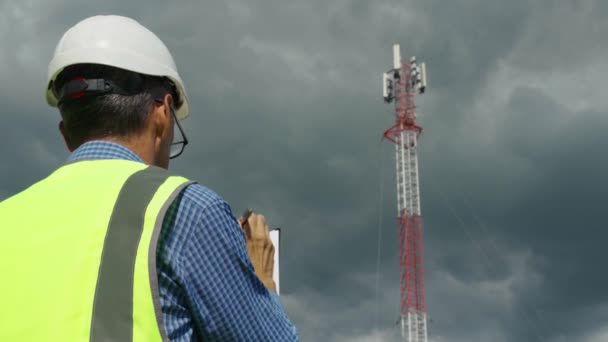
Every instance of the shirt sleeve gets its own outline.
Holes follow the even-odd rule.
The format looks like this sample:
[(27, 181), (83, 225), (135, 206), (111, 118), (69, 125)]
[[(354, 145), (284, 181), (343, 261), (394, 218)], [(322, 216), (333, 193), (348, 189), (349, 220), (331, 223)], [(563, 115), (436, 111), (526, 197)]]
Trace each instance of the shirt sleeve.
[(211, 204), (202, 212), (196, 228), (191, 232), (182, 252), (182, 279), (197, 336), (203, 340), (217, 341), (298, 341), (296, 328), (288, 319), (277, 295), (268, 290), (256, 275), (248, 255), (243, 234), (227, 203), (221, 199)]

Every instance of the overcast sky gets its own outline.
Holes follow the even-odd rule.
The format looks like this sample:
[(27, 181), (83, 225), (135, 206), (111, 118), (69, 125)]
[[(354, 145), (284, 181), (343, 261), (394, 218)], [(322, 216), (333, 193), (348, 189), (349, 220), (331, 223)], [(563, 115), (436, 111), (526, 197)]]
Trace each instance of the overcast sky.
[(430, 341), (608, 342), (608, 277), (605, 273), (606, 211), (608, 160), (605, 154), (608, 125), (608, 39), (608, 1), (483, 0), (300, 0), (150, 1), (0, 0), (0, 101), (1, 131), (0, 200), (8, 197), (52, 172), (68, 157), (57, 129), (58, 112), (46, 106), (44, 96), (46, 68), (61, 33), (82, 19), (95, 14), (121, 14), (135, 18), (160, 36), (172, 51), (191, 97), (192, 117), (183, 123), (192, 143), (171, 168), (223, 194), (237, 214), (249, 206), (266, 215), (272, 224), (283, 227), (282, 296), (287, 312), (298, 327), (303, 341), (396, 341), (399, 308), (396, 211), (393, 146), (379, 139), (392, 122), (391, 107), (382, 103), (380, 75), (392, 62), (391, 44), (401, 43), (404, 56), (414, 55), (427, 63), (429, 79), (428, 93), (418, 98), (419, 123), (425, 128), (420, 143), (421, 196), (424, 227), (427, 299)]

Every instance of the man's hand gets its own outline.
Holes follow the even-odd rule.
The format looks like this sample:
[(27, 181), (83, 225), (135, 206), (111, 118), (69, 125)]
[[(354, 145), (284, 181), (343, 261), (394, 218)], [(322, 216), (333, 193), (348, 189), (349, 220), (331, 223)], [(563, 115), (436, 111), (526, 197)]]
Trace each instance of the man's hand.
[(248, 218), (239, 217), (239, 224), (245, 233), (246, 243), (249, 255), (255, 270), (256, 274), (268, 289), (276, 292), (276, 285), (272, 277), (274, 264), (274, 247), (270, 238), (268, 226), (263, 215), (251, 213)]

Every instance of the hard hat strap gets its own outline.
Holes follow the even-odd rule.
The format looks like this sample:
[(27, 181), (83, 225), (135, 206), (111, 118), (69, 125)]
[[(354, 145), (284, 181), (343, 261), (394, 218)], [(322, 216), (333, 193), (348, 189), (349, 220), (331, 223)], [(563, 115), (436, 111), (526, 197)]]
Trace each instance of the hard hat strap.
[(141, 91), (144, 82), (142, 77), (137, 77), (137, 80), (128, 80), (124, 85), (125, 87), (120, 86), (115, 82), (102, 78), (90, 79), (86, 79), (82, 77), (77, 77), (67, 83), (57, 91), (58, 104), (61, 105), (63, 102), (80, 98), (84, 96), (95, 96), (107, 94), (134, 95)]

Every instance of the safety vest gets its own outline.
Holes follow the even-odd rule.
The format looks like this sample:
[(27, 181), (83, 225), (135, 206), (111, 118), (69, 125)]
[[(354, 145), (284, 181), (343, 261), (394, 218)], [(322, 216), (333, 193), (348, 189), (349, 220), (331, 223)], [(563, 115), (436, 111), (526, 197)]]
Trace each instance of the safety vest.
[(156, 247), (165, 212), (181, 190), (191, 182), (184, 178), (169, 175), (165, 170), (126, 160), (87, 160), (64, 165), (49, 176), (26, 190), (0, 203), (0, 341), (168, 341), (162, 317), (156, 268)]

